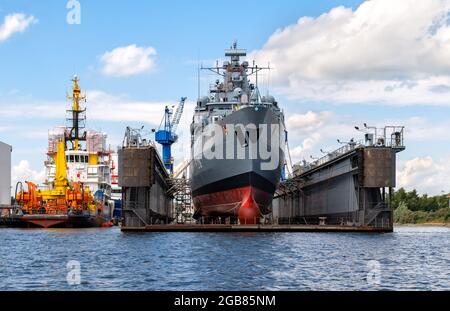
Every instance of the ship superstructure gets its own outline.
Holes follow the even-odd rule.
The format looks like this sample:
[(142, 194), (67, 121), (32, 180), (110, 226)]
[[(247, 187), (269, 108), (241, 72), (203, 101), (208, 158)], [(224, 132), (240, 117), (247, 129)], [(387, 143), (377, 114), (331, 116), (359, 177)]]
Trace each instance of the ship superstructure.
[[(106, 146), (106, 134), (94, 131), (88, 131), (86, 141), (87, 148), (71, 149), (66, 150), (66, 158), (68, 170), (68, 178), (71, 180), (84, 183), (90, 187), (94, 193), (99, 190), (109, 197), (111, 193), (111, 172), (113, 163), (111, 153)], [(55, 147), (58, 141), (64, 138), (69, 132), (66, 127), (55, 127), (49, 134), (48, 158), (45, 163), (46, 169), (46, 180), (50, 183), (54, 180), (55, 174), (55, 164), (53, 160), (55, 153)]]
[[(237, 48), (236, 42), (231, 48), (225, 51), (225, 56), (229, 58), (222, 66), (204, 68), (217, 74), (222, 80), (217, 80), (210, 86), (209, 95), (198, 100), (191, 126), (191, 148), (193, 160), (190, 169), (193, 202), (196, 210), (196, 217), (202, 219), (213, 217), (248, 224), (257, 223), (261, 217), (270, 213), (273, 196), (279, 182), (284, 164), (284, 147), (286, 136), (283, 113), (274, 97), (269, 95), (261, 96), (258, 87), (258, 74), (261, 70), (270, 69), (255, 64), (251, 65), (246, 61), (240, 59), (246, 56), (246, 50)], [(254, 81), (250, 81), (250, 76), (254, 76)]]

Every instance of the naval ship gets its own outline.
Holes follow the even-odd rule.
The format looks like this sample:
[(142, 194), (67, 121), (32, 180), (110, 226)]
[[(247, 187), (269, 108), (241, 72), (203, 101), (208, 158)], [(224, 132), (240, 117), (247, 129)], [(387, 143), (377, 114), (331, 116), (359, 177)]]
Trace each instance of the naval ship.
[[(284, 123), (284, 115), (274, 97), (270, 95), (261, 96), (258, 87), (258, 73), (262, 70), (269, 70), (269, 67), (258, 67), (254, 61), (251, 66), (248, 61), (242, 60), (247, 54), (245, 49), (239, 49), (235, 42), (230, 49), (225, 50), (226, 61), (220, 67), (217, 61), (216, 67), (202, 68), (211, 71), (219, 77), (209, 88), (209, 95), (198, 99), (191, 127), (191, 153), (190, 176), (193, 201), (196, 219), (218, 219), (222, 222), (229, 221), (242, 224), (252, 224), (259, 223), (262, 217), (271, 213), (271, 205), (275, 191), (280, 181), (285, 162), (285, 147), (287, 134)], [(269, 161), (264, 153), (270, 150), (272, 164), (268, 166)]]

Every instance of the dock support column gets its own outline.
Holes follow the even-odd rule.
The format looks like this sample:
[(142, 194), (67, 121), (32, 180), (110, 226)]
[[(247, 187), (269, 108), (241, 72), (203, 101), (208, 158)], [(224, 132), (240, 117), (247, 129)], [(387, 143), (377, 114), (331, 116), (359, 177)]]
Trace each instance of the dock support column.
[(389, 227), (393, 229), (394, 223), (394, 211), (392, 207), (392, 196), (393, 188), (391, 187), (389, 187), (389, 195), (388, 193), (389, 198), (388, 203), (388, 207), (390, 211), (390, 220)]

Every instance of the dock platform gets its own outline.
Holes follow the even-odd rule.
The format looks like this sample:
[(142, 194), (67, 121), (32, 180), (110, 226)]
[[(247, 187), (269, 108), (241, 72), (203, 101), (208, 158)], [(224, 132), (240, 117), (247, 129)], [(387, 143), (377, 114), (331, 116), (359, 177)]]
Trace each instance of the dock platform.
[(216, 224), (211, 224), (203, 225), (199, 224), (181, 225), (169, 225), (151, 225), (139, 227), (121, 227), (122, 232), (338, 232), (383, 233), (388, 233), (393, 231), (393, 227), (387, 227), (383, 228), (370, 226), (363, 226), (319, 225), (238, 225)]

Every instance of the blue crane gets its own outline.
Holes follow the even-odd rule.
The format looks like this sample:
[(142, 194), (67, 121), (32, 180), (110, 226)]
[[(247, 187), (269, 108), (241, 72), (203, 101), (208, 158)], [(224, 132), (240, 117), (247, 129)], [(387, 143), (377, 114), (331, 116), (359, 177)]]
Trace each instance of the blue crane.
[(173, 174), (173, 163), (174, 163), (172, 155), (171, 147), (178, 139), (176, 132), (177, 128), (179, 124), (183, 113), (186, 97), (182, 97), (180, 102), (175, 112), (167, 106), (165, 108), (165, 113), (159, 129), (155, 134), (155, 141), (162, 145), (163, 161), (166, 168), (171, 175)]

